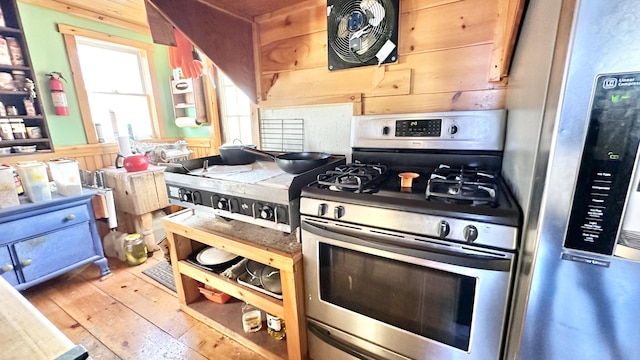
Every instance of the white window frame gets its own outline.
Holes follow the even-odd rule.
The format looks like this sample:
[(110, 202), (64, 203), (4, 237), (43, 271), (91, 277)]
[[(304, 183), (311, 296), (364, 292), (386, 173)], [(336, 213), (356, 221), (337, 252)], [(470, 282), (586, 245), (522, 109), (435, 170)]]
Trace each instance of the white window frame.
[(151, 118), (151, 125), (154, 139), (160, 139), (165, 137), (165, 132), (161, 115), (161, 110), (159, 105), (155, 100), (159, 94), (157, 81), (153, 59), (153, 45), (129, 39), (112, 36), (107, 34), (70, 26), (62, 24), (58, 24), (58, 31), (63, 34), (71, 67), (73, 74), (73, 80), (79, 103), (80, 111), (88, 144), (98, 144), (99, 142), (96, 130), (91, 115), (86, 87), (85, 87), (77, 51), (76, 36), (78, 36), (131, 47), (140, 50), (143, 65), (141, 70), (143, 74), (145, 85), (150, 90), (147, 95), (147, 99)]

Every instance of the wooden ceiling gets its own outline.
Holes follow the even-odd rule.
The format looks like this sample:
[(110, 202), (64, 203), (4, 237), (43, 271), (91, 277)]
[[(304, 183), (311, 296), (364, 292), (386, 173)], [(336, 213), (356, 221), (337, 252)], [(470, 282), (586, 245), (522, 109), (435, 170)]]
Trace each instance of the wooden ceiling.
[[(146, 15), (144, 0), (19, 0), (24, 2), (83, 17), (145, 33), (150, 33)], [(203, 0), (198, 1), (235, 16), (253, 22), (255, 17), (297, 4), (303, 4), (304, 0)]]
[(250, 21), (253, 21), (255, 17), (271, 12), (275, 12), (280, 9), (288, 7), (293, 5), (302, 3), (304, 1), (298, 0), (218, 0), (198, 0), (216, 8), (246, 19)]

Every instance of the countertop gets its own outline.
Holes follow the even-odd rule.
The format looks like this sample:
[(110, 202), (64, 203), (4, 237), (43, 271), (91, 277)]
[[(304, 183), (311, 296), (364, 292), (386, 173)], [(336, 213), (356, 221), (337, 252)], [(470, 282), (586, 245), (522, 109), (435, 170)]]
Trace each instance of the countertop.
[(37, 359), (49, 360), (64, 356), (75, 349), (75, 345), (57, 328), (2, 277), (0, 277), (0, 325), (0, 350), (1, 348), (0, 358), (22, 359), (39, 360)]

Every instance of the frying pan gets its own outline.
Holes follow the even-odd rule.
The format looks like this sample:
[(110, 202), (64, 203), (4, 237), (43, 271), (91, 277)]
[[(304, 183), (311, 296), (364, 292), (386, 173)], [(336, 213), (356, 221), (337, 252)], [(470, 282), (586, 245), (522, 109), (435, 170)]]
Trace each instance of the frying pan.
[(287, 153), (275, 156), (269, 153), (248, 147), (243, 147), (242, 150), (274, 159), (279, 168), (288, 173), (293, 174), (299, 174), (307, 171), (324, 164), (328, 161), (331, 155), (323, 152), (299, 152)]

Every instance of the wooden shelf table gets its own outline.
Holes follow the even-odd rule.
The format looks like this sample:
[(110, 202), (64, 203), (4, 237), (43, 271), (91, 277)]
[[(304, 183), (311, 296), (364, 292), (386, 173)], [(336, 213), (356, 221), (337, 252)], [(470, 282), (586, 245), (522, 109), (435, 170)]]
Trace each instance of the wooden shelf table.
[[(208, 215), (199, 215), (192, 209), (186, 209), (162, 218), (169, 245), (169, 249), (181, 310), (206, 324), (227, 335), (268, 359), (305, 359), (307, 355), (307, 338), (304, 311), (304, 297), (301, 246), (295, 235), (281, 232), (234, 220), (229, 221)], [(280, 269), (282, 292), (282, 300), (251, 289), (227, 278), (194, 265), (185, 260), (190, 254), (208, 245)], [(284, 341), (276, 341), (267, 334), (266, 327), (255, 333), (244, 333), (242, 328), (241, 309), (243, 302), (249, 303), (264, 311), (283, 319), (285, 323), (286, 337)], [(209, 285), (224, 292), (241, 301), (234, 301), (224, 304), (217, 304), (205, 299), (198, 289), (200, 283)]]

